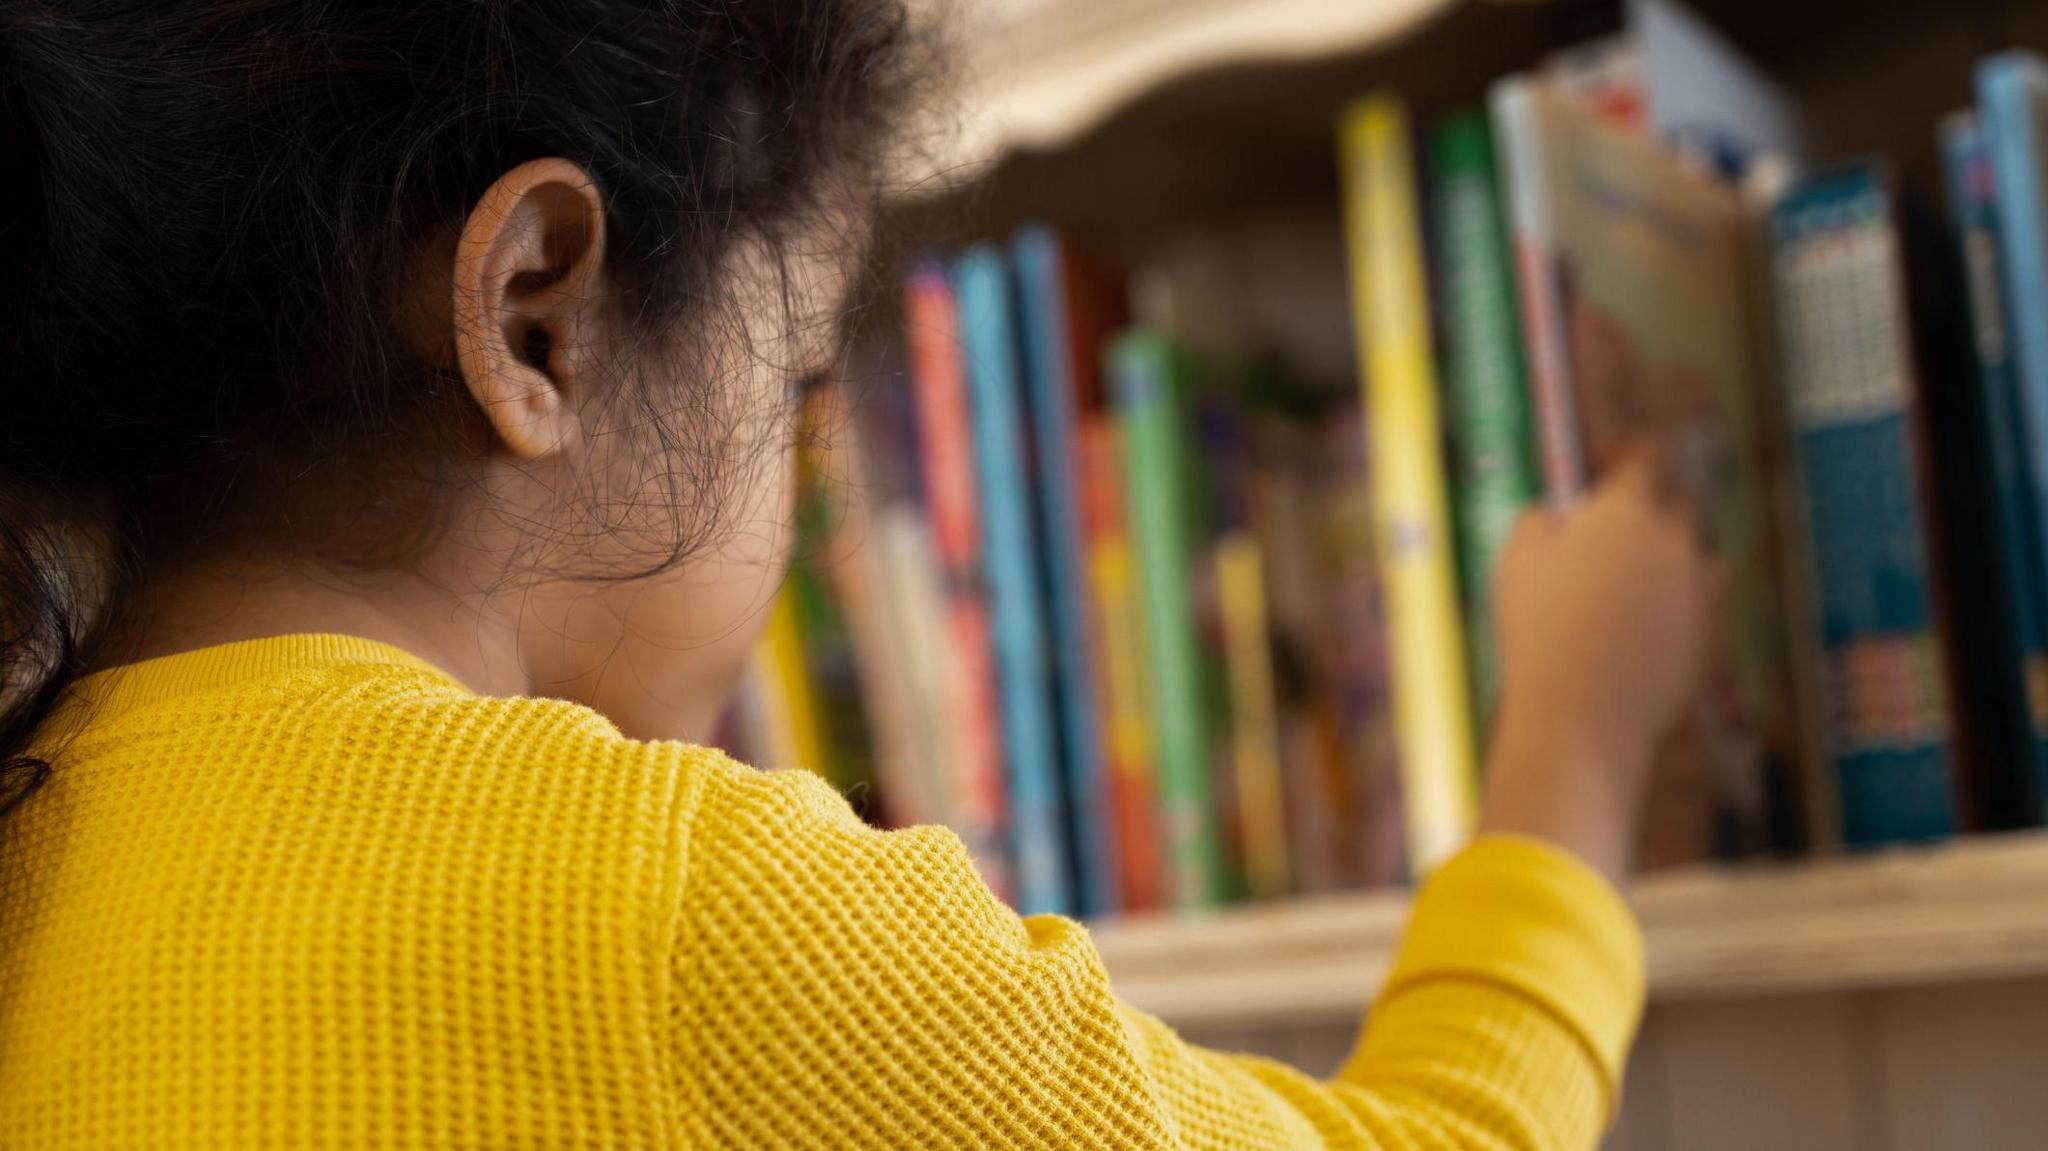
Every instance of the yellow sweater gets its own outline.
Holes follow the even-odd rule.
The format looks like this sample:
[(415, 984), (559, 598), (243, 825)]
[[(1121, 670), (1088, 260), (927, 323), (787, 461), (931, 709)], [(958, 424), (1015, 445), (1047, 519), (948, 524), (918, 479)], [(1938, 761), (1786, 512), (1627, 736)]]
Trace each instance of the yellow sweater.
[(1352, 1060), (1328, 1083), (1264, 1060), (1200, 1050), (1115, 998), (1084, 928), (1057, 918), (1020, 919), (989, 895), (949, 831), (871, 831), (814, 777), (757, 773), (701, 747), (629, 741), (591, 710), (550, 700), (480, 698), (410, 655), (354, 638), (297, 635), (154, 659), (90, 679), (38, 737), (58, 765), (47, 786), (0, 826), (0, 1147), (57, 1151), (80, 1148), (1057, 1147), (1119, 1148), (1592, 1147), (1609, 1111), (1642, 996), (1640, 942), (1625, 907), (1597, 877), (1563, 854), (1530, 841), (1486, 840), (1446, 865), (1419, 897), (1405, 949)]

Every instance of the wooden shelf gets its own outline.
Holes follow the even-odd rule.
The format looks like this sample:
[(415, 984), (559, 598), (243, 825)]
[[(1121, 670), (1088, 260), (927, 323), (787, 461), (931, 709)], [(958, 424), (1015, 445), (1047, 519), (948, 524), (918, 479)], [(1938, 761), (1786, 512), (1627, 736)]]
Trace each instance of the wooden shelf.
[(966, 8), (965, 105), (968, 109), (954, 145), (953, 161), (970, 164), (1018, 149), (1048, 149), (1067, 144), (1143, 94), (1186, 74), (1235, 65), (1314, 59), (1361, 50), (1389, 40), (1453, 6), (1459, 0), (984, 0)]
[[(1644, 926), (1652, 1000), (1668, 1001), (1932, 984), (2048, 974), (2048, 835), (1973, 838), (1939, 846), (1808, 863), (1674, 872), (1643, 879), (1629, 893)], [(1091, 932), (1119, 992), (1136, 1005), (1181, 1026), (1267, 1025), (1324, 1021), (1357, 1016), (1383, 981), (1408, 912), (1405, 894), (1380, 893), (1308, 899), (1193, 918), (1151, 917), (1104, 923)]]

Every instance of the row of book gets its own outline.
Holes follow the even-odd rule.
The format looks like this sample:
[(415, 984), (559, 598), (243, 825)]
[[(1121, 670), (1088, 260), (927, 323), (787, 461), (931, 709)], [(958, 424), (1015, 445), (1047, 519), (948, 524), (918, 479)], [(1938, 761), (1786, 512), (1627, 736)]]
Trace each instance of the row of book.
[(1698, 705), (1661, 753), (1640, 855), (1650, 867), (1781, 849), (1874, 844), (2041, 823), (2048, 784), (2048, 276), (2048, 66), (2017, 52), (1981, 64), (1978, 108), (1940, 126), (1949, 212), (1922, 213), (1879, 159), (1803, 171), (1797, 115), (1774, 87), (1673, 0), (1636, 0), (1627, 32), (1497, 84), (1489, 109), (1444, 117), (1416, 151), (1402, 101), (1376, 95), (1347, 110), (1337, 131), (1361, 389), (1347, 401), (1256, 362), (1197, 354), (1201, 333), (1133, 320), (1124, 278), (1045, 226), (915, 269), (904, 286), (901, 371), (883, 353), (810, 401), (799, 526), (806, 548), (772, 620), (736, 738), (758, 762), (822, 770), (883, 823), (946, 823), (1019, 909), (1088, 915), (1396, 882), (1433, 865), (1470, 834), (1485, 724), (1497, 694), (1487, 583), (1510, 527), (1531, 505), (1569, 506), (1635, 445), (1654, 437), (1729, 576), (1714, 666)]
[(772, 618), (737, 739), (756, 763), (819, 769), (884, 824), (944, 823), (958, 831), (992, 883), (1024, 909), (1092, 914), (1393, 883), (1403, 877), (1402, 826), (1374, 552), (1365, 427), (1355, 400), (1314, 395), (1259, 367), (1210, 363), (1158, 329), (1127, 325), (1124, 278), (1049, 229), (1027, 227), (1004, 249), (984, 247), (916, 269), (904, 287), (905, 367), (881, 359), (810, 397), (800, 447), (799, 557)]

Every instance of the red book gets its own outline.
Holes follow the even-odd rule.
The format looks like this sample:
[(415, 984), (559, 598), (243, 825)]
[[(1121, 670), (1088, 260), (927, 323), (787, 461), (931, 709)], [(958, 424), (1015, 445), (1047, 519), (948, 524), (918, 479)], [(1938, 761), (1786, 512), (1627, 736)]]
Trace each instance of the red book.
[(955, 725), (956, 772), (947, 821), (962, 837), (991, 887), (1006, 898), (1011, 894), (1004, 844), (1005, 791), (989, 621), (980, 563), (980, 532), (968, 383), (959, 338), (955, 295), (943, 267), (925, 266), (913, 272), (906, 287), (905, 325), (927, 508), (947, 587), (947, 625), (956, 669), (954, 698), (947, 718)]
[(1147, 689), (1146, 645), (1140, 631), (1136, 562), (1126, 527), (1121, 432), (1112, 416), (1098, 410), (1083, 417), (1079, 430), (1082, 515), (1086, 542), (1093, 660), (1120, 890), (1126, 911), (1161, 907), (1165, 896)]

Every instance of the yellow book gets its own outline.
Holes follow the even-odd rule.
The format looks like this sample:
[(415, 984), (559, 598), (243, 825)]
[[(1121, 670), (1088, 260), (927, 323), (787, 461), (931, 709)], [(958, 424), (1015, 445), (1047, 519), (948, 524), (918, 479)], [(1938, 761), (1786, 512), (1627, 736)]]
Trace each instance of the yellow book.
[(824, 763), (824, 749), (815, 702), (804, 658), (797, 606), (787, 586), (775, 598), (767, 628), (757, 646), (749, 673), (758, 715), (757, 733), (765, 737), (767, 746), (754, 754), (763, 761), (756, 766), (775, 769), (801, 768), (819, 773)]
[(1232, 531), (1216, 543), (1214, 560), (1232, 711), (1233, 756), (1247, 883), (1253, 898), (1273, 898), (1287, 893), (1290, 884), (1287, 833), (1279, 753), (1280, 737), (1272, 670), (1272, 646), (1268, 627), (1263, 558), (1257, 540), (1249, 531)]
[(1414, 183), (1414, 168), (1404, 105), (1392, 96), (1374, 95), (1345, 110), (1340, 126), (1343, 197), (1355, 327), (1372, 455), (1377, 528), (1411, 869), (1422, 874), (1458, 848), (1469, 835), (1475, 812), (1475, 741), (1456, 584)]

